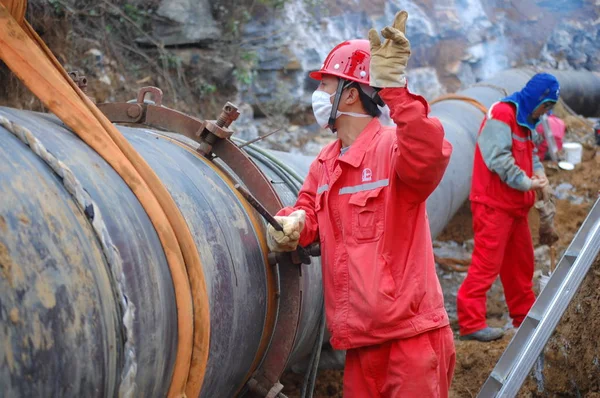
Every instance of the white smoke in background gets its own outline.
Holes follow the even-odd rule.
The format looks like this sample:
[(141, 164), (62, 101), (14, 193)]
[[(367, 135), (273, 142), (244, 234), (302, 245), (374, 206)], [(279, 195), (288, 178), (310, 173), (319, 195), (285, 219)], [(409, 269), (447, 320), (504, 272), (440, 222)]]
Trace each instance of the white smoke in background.
[(434, 26), (434, 22), (421, 7), (411, 1), (399, 0), (391, 0), (386, 2), (384, 13), (381, 17), (376, 19), (374, 27), (381, 30), (391, 22), (398, 11), (405, 10), (408, 12), (409, 16), (407, 23), (407, 33), (416, 38), (424, 45), (427, 45), (426, 41), (433, 41), (438, 34)]
[(511, 67), (510, 62), (507, 55), (510, 45), (504, 36), (483, 43), (479, 43), (473, 46), (468, 49), (469, 56), (478, 60), (472, 68), (475, 74), (479, 79), (484, 80), (493, 77), (496, 73)]
[[(474, 26), (481, 22), (486, 22), (489, 24), (487, 17), (480, 0), (456, 0), (456, 7), (458, 11), (458, 15), (462, 22), (468, 26)], [(491, 25), (487, 25), (488, 28)]]

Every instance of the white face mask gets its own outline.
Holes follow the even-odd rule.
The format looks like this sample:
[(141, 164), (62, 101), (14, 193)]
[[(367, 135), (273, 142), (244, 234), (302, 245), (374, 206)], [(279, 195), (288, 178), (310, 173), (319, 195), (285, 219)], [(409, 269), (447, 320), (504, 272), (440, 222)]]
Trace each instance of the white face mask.
[[(313, 92), (312, 99), (312, 106), (314, 115), (319, 126), (323, 128), (327, 128), (333, 105), (329, 99), (336, 94), (329, 94), (320, 90), (316, 90), (318, 91)], [(350, 112), (345, 112), (337, 111), (336, 118), (342, 115), (347, 115), (355, 117), (372, 117), (369, 115)]]

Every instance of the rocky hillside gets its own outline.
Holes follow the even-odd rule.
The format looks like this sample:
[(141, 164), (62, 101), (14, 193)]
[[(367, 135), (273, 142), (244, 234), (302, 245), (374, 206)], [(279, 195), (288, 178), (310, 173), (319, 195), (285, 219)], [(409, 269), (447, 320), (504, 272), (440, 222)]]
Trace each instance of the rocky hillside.
[[(296, 0), (288, 2), (281, 10), (271, 10), (248, 21), (244, 28), (242, 50), (256, 54), (256, 78), (250, 88), (259, 100), (270, 101), (278, 93), (285, 93), (306, 104), (315, 84), (306, 79), (306, 71), (319, 67), (327, 53), (336, 44), (348, 38), (364, 38), (371, 27), (382, 28), (391, 21), (398, 10), (405, 9), (410, 13), (407, 30), (413, 45), (413, 55), (410, 65), (413, 74), (414, 88), (431, 98), (446, 90), (455, 91), (461, 87), (492, 76), (496, 72), (509, 67), (527, 64), (557, 66), (561, 68), (578, 68), (599, 69), (600, 61), (596, 39), (600, 31), (598, 7), (594, 1), (573, 0), (553, 1), (527, 0), (416, 0), (360, 1), (325, 0), (321, 1)], [(251, 103), (252, 97), (244, 96)]]
[[(249, 138), (284, 124), (301, 133), (270, 140), (271, 144), (280, 147), (299, 146), (306, 152), (314, 152), (321, 142), (312, 139), (319, 136), (310, 111), (310, 96), (316, 84), (307, 77), (307, 72), (319, 67), (330, 48), (345, 39), (364, 38), (371, 27), (383, 28), (399, 9), (407, 9), (410, 16), (406, 27), (413, 46), (409, 80), (412, 90), (432, 99), (441, 94), (455, 91), (511, 66), (531, 65), (600, 70), (600, 2), (596, 0), (376, 0), (369, 1), (339, 0), (29, 0), (28, 18), (67, 68), (81, 70), (90, 80), (90, 92), (99, 102), (131, 99), (139, 86), (156, 85), (165, 91), (167, 105), (202, 117), (213, 118), (226, 99), (243, 105), (244, 114), (237, 127), (242, 137)], [(38, 105), (4, 68), (0, 73), (0, 83), (9, 88), (0, 100), (0, 104), (39, 109)]]

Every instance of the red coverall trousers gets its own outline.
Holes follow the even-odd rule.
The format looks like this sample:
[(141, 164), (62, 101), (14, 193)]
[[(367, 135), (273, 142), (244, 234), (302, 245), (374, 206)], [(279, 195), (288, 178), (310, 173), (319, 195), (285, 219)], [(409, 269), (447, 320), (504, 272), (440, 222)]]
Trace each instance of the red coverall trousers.
[(362, 347), (347, 350), (344, 374), (344, 398), (447, 398), (455, 366), (455, 354), (452, 329), (448, 326), (440, 328), (425, 332), (410, 338), (394, 340), (378, 345)]
[(478, 203), (472, 203), (474, 238), (474, 251), (468, 273), (458, 292), (457, 299), (457, 309), (459, 326), (461, 335), (471, 334), (486, 327), (486, 294), (499, 274), (500, 276), (509, 312), (515, 327), (519, 327), (535, 301), (535, 296), (532, 290), (532, 281), (534, 269), (534, 252), (527, 214), (516, 216), (503, 210)]

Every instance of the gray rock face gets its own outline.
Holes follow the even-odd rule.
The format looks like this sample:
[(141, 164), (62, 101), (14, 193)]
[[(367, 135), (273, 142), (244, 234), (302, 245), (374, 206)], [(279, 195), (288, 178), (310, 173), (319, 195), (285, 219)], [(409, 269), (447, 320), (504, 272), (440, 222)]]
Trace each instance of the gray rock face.
[[(596, 17), (592, 16), (585, 22), (579, 22), (575, 16), (584, 7), (593, 7), (594, 0), (523, 0), (516, 5), (506, 0), (374, 0), (368, 2), (331, 0), (288, 0), (282, 9), (264, 8), (243, 25), (240, 53), (254, 59), (251, 69), (234, 71), (231, 63), (224, 61), (214, 68), (202, 71), (214, 81), (233, 78), (243, 101), (253, 105), (260, 115), (259, 103), (276, 113), (294, 114), (309, 107), (311, 94), (317, 84), (308, 77), (308, 72), (319, 68), (331, 49), (344, 40), (367, 37), (368, 30), (373, 27), (379, 30), (391, 22), (396, 12), (402, 9), (408, 10), (407, 33), (411, 41), (413, 51), (408, 70), (414, 70), (410, 88), (430, 99), (444, 92), (444, 87), (454, 90), (487, 78), (504, 69), (521, 64), (534, 63), (539, 59), (553, 67), (597, 69), (600, 65), (600, 23), (593, 22)], [(210, 0), (162, 0), (156, 14), (165, 20), (155, 25), (154, 35), (167, 46), (191, 45), (200, 47), (220, 40), (221, 32), (211, 13)], [(206, 58), (201, 51), (178, 50), (183, 61), (188, 65), (204, 65)]]
[(207, 50), (195, 48), (185, 48), (183, 49), (176, 49), (172, 50), (172, 53), (179, 58), (184, 65), (194, 69), (201, 79), (206, 81), (221, 82), (230, 80), (235, 66), (233, 63), (223, 59), (210, 50)]
[[(492, 24), (482, 5), (482, 0), (439, 0), (430, 5), (420, 0), (402, 0), (376, 1), (368, 6), (365, 2), (344, 1), (344, 8), (340, 10), (339, 2), (321, 1), (321, 7), (308, 6), (306, 0), (292, 0), (279, 12), (272, 11), (271, 15), (251, 21), (244, 28), (244, 38), (247, 43), (242, 50), (257, 53), (257, 73), (251, 86), (239, 85), (244, 101), (252, 104), (271, 101), (281, 93), (295, 99), (298, 107), (310, 106), (310, 95), (318, 84), (307, 76), (309, 71), (318, 69), (331, 49), (344, 40), (367, 37), (368, 30), (373, 27), (380, 30), (392, 21), (396, 12), (404, 8), (409, 14), (407, 29), (413, 49), (408, 71), (415, 70), (411, 78), (411, 90), (431, 99), (445, 91), (438, 75), (441, 71), (446, 79), (471, 84), (511, 65), (509, 60), (500, 56), (500, 51), (510, 47), (500, 39), (503, 33), (501, 24)], [(443, 66), (438, 65), (437, 54), (446, 45), (446, 41), (461, 42), (461, 46)], [(428, 68), (420, 70), (420, 66)]]
[[(273, 93), (284, 92), (296, 99), (300, 107), (310, 105), (310, 94), (317, 84), (306, 77), (309, 71), (319, 68), (328, 53), (334, 46), (347, 39), (366, 38), (368, 30), (373, 27), (379, 30), (391, 22), (396, 12), (402, 9), (408, 10), (407, 33), (411, 41), (413, 51), (408, 70), (424, 67), (434, 68), (425, 76), (454, 90), (490, 77), (499, 71), (514, 66), (539, 63), (540, 58), (552, 66), (597, 69), (600, 65), (600, 25), (594, 0), (523, 0), (517, 3), (506, 0), (373, 0), (369, 2), (321, 0), (289, 0), (284, 9), (248, 23), (245, 28), (244, 37), (250, 44), (242, 51), (255, 51), (258, 57), (257, 74), (251, 87), (240, 87), (245, 100), (250, 103), (271, 100)], [(421, 93), (429, 98), (433, 93), (426, 87)], [(247, 88), (252, 88), (253, 98), (243, 94)], [(586, 22), (580, 22), (584, 14)]]
[[(575, 68), (600, 69), (600, 24), (595, 0), (521, 0), (517, 2), (506, 0), (286, 0), (282, 8), (261, 7), (242, 27), (239, 49), (234, 62), (214, 56), (217, 52), (200, 48), (211, 43), (219, 43), (221, 33), (211, 13), (215, 6), (212, 0), (163, 0), (156, 13), (165, 20), (155, 26), (154, 35), (167, 46), (185, 46), (174, 51), (186, 67), (197, 68), (199, 84), (213, 89), (217, 82), (227, 82), (237, 89), (240, 102), (252, 105), (255, 117), (286, 115), (300, 125), (310, 125), (311, 95), (318, 83), (308, 77), (308, 72), (320, 68), (329, 51), (338, 44), (349, 39), (366, 38), (370, 28), (381, 29), (392, 22), (397, 11), (408, 10), (407, 34), (412, 44), (412, 54), (408, 67), (410, 90), (431, 100), (446, 92), (460, 89), (492, 76), (499, 71), (511, 67), (539, 63), (561, 69)], [(253, 130), (246, 135), (252, 136), (258, 133)]]
[(596, 70), (600, 69), (600, 21), (587, 21), (583, 22), (575, 21), (562, 21), (551, 35), (542, 52), (542, 58), (552, 66), (563, 69), (581, 69)]
[(165, 19), (155, 25), (153, 35), (158, 38), (167, 46), (179, 45), (200, 44), (208, 43), (219, 38), (221, 33), (212, 15), (209, 0), (163, 0), (157, 11), (157, 15)]

